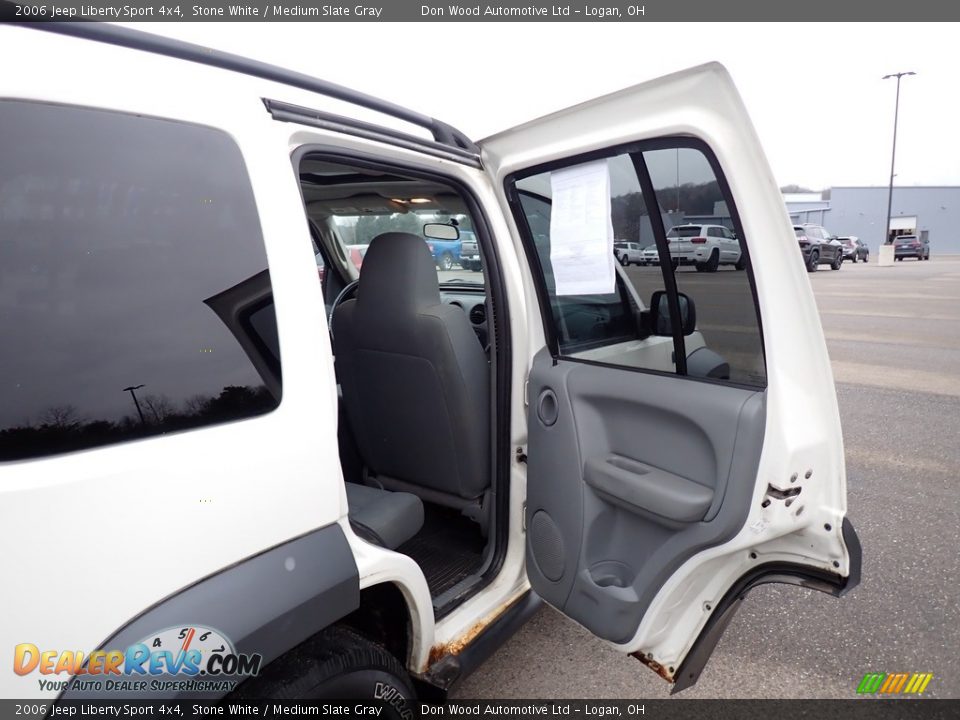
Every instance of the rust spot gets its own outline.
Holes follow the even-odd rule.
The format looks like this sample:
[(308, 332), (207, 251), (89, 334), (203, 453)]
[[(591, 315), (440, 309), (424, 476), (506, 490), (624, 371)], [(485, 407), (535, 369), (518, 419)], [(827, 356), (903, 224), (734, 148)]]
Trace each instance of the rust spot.
[(671, 671), (667, 668), (658, 663), (641, 652), (638, 651), (630, 654), (634, 657), (647, 666), (659, 675), (665, 680), (671, 683), (674, 683), (676, 679)]
[(427, 666), (430, 667), (448, 655), (457, 655), (465, 649), (472, 641), (516, 602), (520, 599), (523, 595), (511, 599), (497, 608), (491, 613), (473, 625), (464, 633), (450, 642), (437, 644), (430, 649)]

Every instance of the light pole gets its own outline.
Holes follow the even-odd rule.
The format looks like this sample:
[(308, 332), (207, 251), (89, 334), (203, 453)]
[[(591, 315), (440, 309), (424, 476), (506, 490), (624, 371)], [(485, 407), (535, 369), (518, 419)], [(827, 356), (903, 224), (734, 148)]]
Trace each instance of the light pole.
[(916, 75), (914, 71), (889, 74), (881, 79), (897, 78), (897, 83), (894, 126), (889, 187), (887, 217), (884, 232), (883, 244), (889, 243), (890, 239), (889, 234), (892, 209), (892, 197), (894, 178), (894, 172), (897, 130), (899, 104), (900, 84), (901, 78), (904, 76)]
[(136, 386), (128, 386), (122, 390), (126, 392), (130, 392), (134, 402), (140, 418), (142, 425), (145, 425), (145, 422), (143, 414), (135, 393), (136, 390), (140, 389), (146, 385), (141, 384)]

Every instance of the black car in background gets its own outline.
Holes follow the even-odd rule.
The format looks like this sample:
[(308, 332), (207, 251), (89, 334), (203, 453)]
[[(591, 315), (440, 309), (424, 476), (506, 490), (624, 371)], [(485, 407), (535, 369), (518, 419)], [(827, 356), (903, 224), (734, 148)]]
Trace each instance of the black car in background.
[(930, 260), (930, 252), (929, 239), (925, 237), (919, 237), (915, 235), (901, 235), (895, 239), (894, 246), (894, 256), (897, 261), (901, 261), (906, 257), (912, 257), (918, 260)]
[(844, 259), (848, 259), (855, 263), (859, 261), (868, 262), (869, 258), (869, 248), (865, 243), (855, 236), (849, 236), (847, 237), (838, 237), (840, 244), (841, 242)]
[(823, 227), (819, 225), (807, 223), (793, 226), (804, 261), (808, 272), (815, 272), (820, 264), (829, 264), (832, 270), (840, 270), (844, 257), (843, 246), (837, 237), (833, 235)]

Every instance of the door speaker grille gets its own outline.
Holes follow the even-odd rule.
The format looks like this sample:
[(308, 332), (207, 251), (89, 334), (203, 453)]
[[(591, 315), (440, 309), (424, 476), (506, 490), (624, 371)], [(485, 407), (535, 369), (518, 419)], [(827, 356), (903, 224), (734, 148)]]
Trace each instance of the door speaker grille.
[(547, 579), (556, 582), (564, 575), (564, 547), (562, 537), (558, 527), (550, 515), (545, 510), (539, 510), (532, 516), (529, 530), (532, 555), (540, 571)]

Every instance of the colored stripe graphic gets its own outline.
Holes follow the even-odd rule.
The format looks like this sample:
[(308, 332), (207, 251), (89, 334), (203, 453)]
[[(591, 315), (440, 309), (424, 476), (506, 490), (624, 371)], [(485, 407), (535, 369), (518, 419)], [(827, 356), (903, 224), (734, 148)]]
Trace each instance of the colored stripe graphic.
[(885, 673), (866, 673), (858, 688), (857, 692), (861, 694), (871, 694), (878, 691), (885, 677)]
[(857, 688), (857, 694), (922, 694), (933, 678), (933, 673), (866, 673)]

